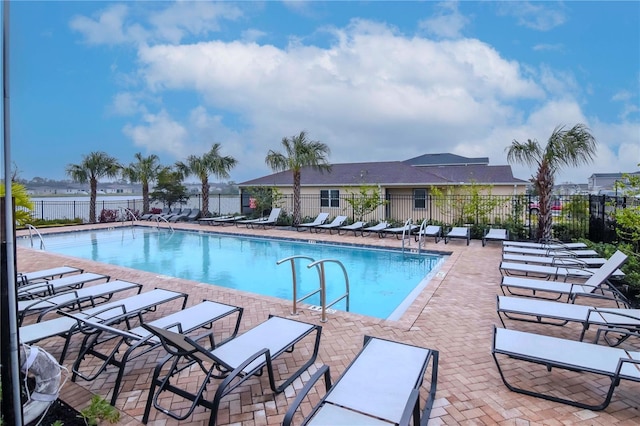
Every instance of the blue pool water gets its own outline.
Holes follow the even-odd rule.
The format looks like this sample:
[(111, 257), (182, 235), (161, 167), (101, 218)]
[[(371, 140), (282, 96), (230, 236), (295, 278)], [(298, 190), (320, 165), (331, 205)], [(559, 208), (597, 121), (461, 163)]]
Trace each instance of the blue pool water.
[[(277, 266), (276, 261), (292, 256), (302, 255), (317, 259), (338, 259), (347, 271), (350, 287), (350, 307), (349, 311), (378, 318), (397, 319), (441, 265), (444, 256), (403, 253), (397, 251), (315, 243), (305, 243), (281, 239), (243, 237), (202, 232), (160, 230), (146, 227), (121, 227), (108, 230), (69, 232), (44, 236), (47, 251), (155, 273), (197, 281), (292, 301), (292, 275), (290, 261)], [(333, 301), (345, 292), (345, 281), (342, 269), (336, 263), (326, 263), (327, 302)], [(316, 268), (307, 268), (309, 260), (297, 260), (296, 264), (298, 277), (298, 297), (309, 293), (320, 286)], [(317, 294), (303, 302), (308, 304), (320, 305)], [(18, 239), (18, 246), (30, 246), (29, 239)], [(334, 309), (345, 310), (345, 302), (333, 305)]]

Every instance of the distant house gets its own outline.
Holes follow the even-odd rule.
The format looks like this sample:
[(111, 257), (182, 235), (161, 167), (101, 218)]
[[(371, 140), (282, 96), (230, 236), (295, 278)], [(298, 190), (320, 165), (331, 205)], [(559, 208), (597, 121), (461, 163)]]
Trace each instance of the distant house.
[[(589, 177), (588, 182), (588, 191), (593, 194), (597, 194), (605, 192), (611, 192), (615, 191), (615, 186), (616, 182), (621, 182), (624, 180), (623, 173), (594, 173)], [(640, 170), (635, 172), (626, 173), (630, 175), (640, 176)]]
[[(332, 215), (344, 210), (345, 205), (341, 205), (341, 198), (352, 192), (357, 192), (361, 185), (376, 185), (385, 199), (402, 199), (403, 206), (385, 206), (385, 212), (376, 217), (399, 217), (394, 211), (413, 211), (417, 217), (428, 207), (426, 201), (433, 187), (444, 191), (463, 185), (477, 184), (490, 187), (492, 195), (505, 195), (524, 194), (529, 182), (514, 177), (510, 165), (489, 165), (489, 158), (469, 158), (452, 154), (426, 154), (403, 161), (352, 163), (332, 164), (331, 172), (319, 172), (307, 167), (301, 171), (301, 197), (320, 199), (320, 204), (316, 209), (332, 210)], [(243, 212), (250, 212), (248, 188), (253, 187), (277, 188), (286, 198), (293, 193), (293, 181), (291, 171), (284, 171), (243, 182), (238, 185), (241, 191)], [(302, 214), (312, 216), (318, 214), (310, 207)]]

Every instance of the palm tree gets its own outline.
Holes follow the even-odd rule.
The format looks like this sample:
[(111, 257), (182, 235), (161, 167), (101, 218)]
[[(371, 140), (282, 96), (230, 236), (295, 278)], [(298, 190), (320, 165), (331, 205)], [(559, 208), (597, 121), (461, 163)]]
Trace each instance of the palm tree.
[(115, 178), (119, 173), (121, 166), (117, 159), (103, 152), (95, 151), (83, 157), (82, 163), (76, 164), (69, 164), (66, 168), (66, 173), (74, 182), (81, 183), (90, 183), (90, 202), (89, 219), (90, 223), (96, 223), (96, 207), (97, 187), (98, 179), (105, 177)]
[(577, 166), (590, 163), (595, 155), (597, 144), (596, 140), (585, 125), (578, 124), (566, 131), (564, 126), (559, 126), (555, 128), (544, 148), (535, 140), (528, 140), (525, 144), (513, 139), (512, 145), (506, 148), (507, 154), (507, 159), (510, 163), (514, 161), (519, 163), (538, 167), (536, 174), (531, 180), (539, 197), (539, 206), (537, 240), (546, 241), (552, 239), (552, 193), (556, 173), (564, 166)]
[(159, 157), (154, 154), (144, 158), (141, 153), (136, 153), (135, 158), (138, 162), (132, 163), (127, 167), (123, 168), (122, 173), (124, 178), (134, 183), (139, 181), (142, 185), (143, 209), (143, 214), (149, 213), (149, 183), (157, 179), (159, 173), (163, 168), (159, 163)]
[(302, 167), (310, 167), (321, 172), (331, 170), (331, 166), (328, 162), (327, 157), (330, 153), (329, 147), (325, 144), (321, 142), (308, 140), (306, 131), (301, 131), (299, 135), (289, 138), (283, 138), (281, 143), (284, 149), (284, 153), (274, 151), (270, 150), (265, 159), (266, 164), (274, 171), (282, 171), (291, 170), (293, 177), (293, 192), (294, 198), (293, 225), (296, 226), (301, 222), (301, 203), (300, 199), (301, 171)]
[(219, 152), (220, 150), (220, 143), (214, 143), (210, 151), (199, 157), (191, 154), (186, 160), (186, 163), (180, 162), (176, 162), (176, 167), (179, 173), (184, 177), (193, 174), (199, 178), (202, 184), (202, 212), (203, 216), (209, 215), (209, 190), (210, 188), (208, 178), (211, 173), (218, 178), (228, 179), (230, 170), (237, 164), (237, 160), (230, 156), (221, 156)]

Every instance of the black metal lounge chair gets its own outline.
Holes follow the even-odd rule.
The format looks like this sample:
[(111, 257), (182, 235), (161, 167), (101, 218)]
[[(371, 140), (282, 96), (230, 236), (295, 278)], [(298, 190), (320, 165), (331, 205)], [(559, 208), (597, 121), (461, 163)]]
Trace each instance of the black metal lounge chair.
[(452, 239), (461, 239), (466, 240), (466, 245), (469, 245), (471, 236), (470, 233), (470, 228), (464, 227), (453, 227), (450, 231), (445, 234), (444, 240), (446, 245)]
[(334, 218), (332, 222), (319, 225), (313, 227), (309, 230), (319, 233), (329, 229), (330, 235), (333, 230), (341, 227), (347, 219), (348, 216), (340, 215)]
[[(354, 424), (392, 424), (409, 425), (412, 417), (414, 425), (427, 423), (436, 394), (438, 367), (438, 351), (383, 339), (366, 336), (363, 347), (357, 356), (342, 374), (335, 384), (331, 384), (329, 367), (325, 365), (318, 370), (297, 396), (284, 417), (283, 426), (289, 426), (297, 410), (317, 381), (324, 376), (326, 394), (312, 409), (301, 424), (339, 425)], [(420, 411), (420, 390), (430, 362), (431, 374), (430, 385), (424, 409)]]
[(581, 257), (559, 256), (543, 256), (537, 255), (515, 254), (506, 252), (502, 254), (502, 261), (533, 264), (567, 266), (590, 267), (600, 267), (606, 263), (606, 259), (601, 257)]
[(415, 234), (415, 242), (419, 241), (422, 237), (434, 237), (436, 245), (442, 237), (442, 227), (438, 225), (430, 225), (422, 226), (421, 227), (417, 234)]
[(67, 266), (58, 267), (17, 274), (18, 282), (21, 286), (48, 280), (63, 277), (64, 275), (71, 274), (82, 273), (83, 269)]
[(360, 234), (364, 237), (367, 236), (372, 233), (379, 234), (386, 229), (390, 227), (390, 223), (384, 221), (369, 227), (364, 227), (362, 230), (362, 234)]
[(36, 322), (40, 322), (45, 315), (50, 312), (62, 309), (74, 310), (79, 309), (86, 305), (94, 307), (99, 304), (107, 302), (117, 293), (135, 288), (139, 294), (142, 287), (140, 284), (117, 280), (71, 290), (67, 292), (41, 298), (30, 299), (18, 301), (18, 325), (21, 325), (25, 317), (32, 314), (39, 314)]
[[(157, 337), (142, 326), (124, 330), (71, 313), (64, 313), (78, 321), (78, 329), (85, 335), (83, 339), (78, 357), (72, 367), (72, 382), (79, 377), (90, 382), (95, 379), (110, 366), (115, 366), (118, 370), (111, 398), (111, 404), (115, 405), (125, 371), (127, 362), (135, 359), (161, 346), (161, 342)], [(243, 308), (205, 300), (200, 303), (152, 321), (146, 324), (153, 326), (168, 329), (172, 329), (180, 333), (188, 333), (205, 328), (211, 328), (214, 322), (237, 313), (231, 334), (223, 340), (218, 338), (219, 345), (235, 337), (239, 329)], [(104, 363), (99, 367), (92, 366), (89, 373), (81, 373), (81, 365), (87, 358), (92, 359), (97, 358)], [(140, 324), (145, 322), (140, 314)], [(120, 359), (116, 356), (122, 352)]]
[(398, 227), (390, 227), (382, 229), (378, 234), (379, 237), (384, 238), (389, 234), (394, 235), (399, 239), (405, 236), (409, 237), (414, 233), (419, 230), (419, 225), (412, 224), (410, 219), (405, 222), (404, 226)]
[(202, 218), (198, 219), (199, 224), (204, 224), (211, 225), (215, 226), (228, 224), (233, 225), (238, 221), (242, 220), (247, 216), (243, 215), (237, 215), (235, 216), (223, 216), (206, 218)]
[(104, 280), (108, 282), (111, 276), (100, 274), (83, 272), (79, 274), (67, 275), (57, 278), (18, 287), (17, 292), (18, 299), (31, 299), (37, 297), (43, 297), (69, 291), (75, 289), (81, 288), (86, 284), (92, 282)]
[(504, 295), (510, 294), (517, 296), (544, 298), (555, 300), (559, 300), (566, 295), (568, 302), (574, 303), (577, 297), (599, 297), (606, 293), (611, 297), (616, 297), (619, 293), (609, 281), (613, 274), (625, 263), (627, 257), (622, 251), (616, 251), (603, 266), (594, 270), (594, 271), (584, 283), (577, 283), (549, 281), (538, 279), (503, 276), (500, 287)]
[(368, 222), (358, 221), (352, 224), (344, 226), (339, 227), (338, 230), (338, 234), (340, 235), (345, 234), (351, 231), (354, 233), (354, 236), (357, 236), (358, 231), (362, 232), (363, 229), (367, 223)]
[(508, 253), (512, 254), (531, 255), (541, 256), (566, 257), (573, 257), (577, 258), (588, 257), (598, 257), (599, 255), (598, 251), (587, 249), (558, 249), (554, 248), (550, 249), (534, 248), (504, 245), (504, 241), (502, 250), (504, 254)]
[[(80, 317), (92, 318), (97, 321), (112, 323), (127, 320), (139, 314), (155, 310), (159, 305), (183, 298), (181, 305), (184, 309), (188, 295), (183, 293), (161, 289), (155, 289), (133, 296), (104, 304), (76, 313)], [(64, 361), (72, 335), (78, 332), (77, 321), (72, 318), (63, 316), (19, 327), (20, 343), (27, 344), (34, 343), (46, 338), (57, 336), (63, 337), (65, 341), (59, 360), (60, 364)]]
[(310, 230), (315, 227), (321, 225), (325, 223), (329, 216), (329, 213), (322, 212), (318, 214), (318, 216), (311, 222), (303, 223), (296, 226), (296, 230), (299, 231), (304, 231), (308, 229)]
[[(143, 423), (147, 424), (152, 404), (157, 409), (175, 419), (183, 420), (189, 417), (199, 404), (211, 410), (209, 425), (215, 425), (220, 401), (250, 377), (267, 373), (270, 388), (276, 394), (283, 391), (315, 362), (318, 352), (322, 327), (276, 316), (272, 316), (267, 320), (226, 343), (208, 350), (187, 336), (148, 324), (141, 325), (159, 338), (169, 355), (160, 361), (155, 368), (142, 420)], [(279, 385), (276, 385), (277, 368), (273, 363), (284, 354), (292, 352), (299, 343), (315, 331), (315, 341), (313, 351), (306, 362)], [(194, 394), (181, 385), (177, 376), (184, 370), (198, 364), (205, 376)], [(168, 407), (163, 407), (162, 403), (168, 401), (163, 396), (165, 392), (170, 392), (191, 402), (190, 407), (180, 402), (177, 410), (173, 411)], [(212, 379), (224, 379), (217, 387), (213, 400), (204, 399), (203, 394)], [(190, 389), (194, 389), (193, 383), (189, 383)]]
[(184, 220), (191, 214), (192, 209), (186, 208), (188, 209), (182, 209), (180, 213), (171, 216), (167, 218), (168, 221), (174, 223), (179, 221)]
[(256, 219), (242, 220), (235, 221), (236, 225), (244, 224), (249, 228), (262, 227), (265, 229), (269, 226), (275, 226), (279, 218), (281, 212), (281, 208), (273, 208), (270, 213), (268, 217), (260, 218)]
[[(500, 264), (500, 270), (503, 276), (520, 276), (537, 278), (556, 281), (561, 280), (565, 281), (570, 278), (588, 279), (602, 268), (606, 266), (606, 263), (599, 267), (586, 267), (582, 264), (562, 265), (544, 265), (502, 261)], [(625, 275), (621, 270), (617, 269), (610, 274), (616, 277), (621, 277)]]
[(509, 240), (509, 234), (508, 230), (500, 228), (491, 228), (483, 235), (482, 242), (483, 248), (488, 241), (500, 241), (504, 242)]
[[(603, 410), (609, 405), (616, 387), (624, 380), (640, 382), (640, 352), (541, 335), (526, 332), (494, 328), (492, 354), (502, 380), (509, 390), (526, 395), (594, 411)], [(610, 378), (609, 388), (605, 390), (604, 400), (599, 404), (590, 404), (573, 399), (556, 396), (555, 384), (562, 386), (567, 383), (566, 376), (537, 387), (535, 382), (540, 382), (544, 369), (551, 375), (553, 368), (581, 373), (585, 372)], [(538, 370), (528, 366), (526, 370), (526, 375), (536, 379), (527, 390), (523, 387), (527, 382), (519, 380), (519, 386), (511, 384), (507, 379), (500, 362), (503, 356), (512, 359), (545, 366)], [(579, 397), (585, 397), (584, 391), (576, 391), (574, 386), (570, 391)], [(509, 363), (509, 378), (513, 378), (512, 363)], [(600, 329), (595, 339), (599, 339)]]
[(585, 243), (580, 242), (574, 243), (567, 243), (559, 241), (552, 241), (541, 243), (530, 242), (514, 241), (504, 241), (502, 246), (514, 247), (518, 247), (538, 249), (549, 250), (568, 250), (583, 249), (587, 247)]
[[(497, 296), (497, 313), (504, 328), (506, 328), (505, 319), (558, 326), (562, 326), (570, 322), (582, 324), (582, 331), (578, 340), (583, 341), (586, 332), (591, 326), (604, 327), (611, 329), (622, 329), (635, 332), (640, 338), (640, 309), (630, 309), (628, 302), (616, 298), (616, 302), (623, 302), (624, 308), (610, 307), (600, 307), (558, 302), (545, 300), (505, 296)], [(613, 340), (605, 335), (605, 342), (611, 346), (616, 346), (626, 339), (629, 335)]]

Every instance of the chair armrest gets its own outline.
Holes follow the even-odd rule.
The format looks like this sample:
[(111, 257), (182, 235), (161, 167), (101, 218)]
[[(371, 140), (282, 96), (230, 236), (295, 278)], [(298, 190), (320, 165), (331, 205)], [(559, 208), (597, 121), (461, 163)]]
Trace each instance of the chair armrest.
[(325, 391), (328, 392), (331, 387), (330, 367), (327, 365), (323, 365), (310, 379), (299, 393), (296, 398), (287, 411), (283, 420), (283, 426), (290, 426), (293, 416), (308, 393), (314, 386), (317, 381), (323, 376), (325, 377)]

